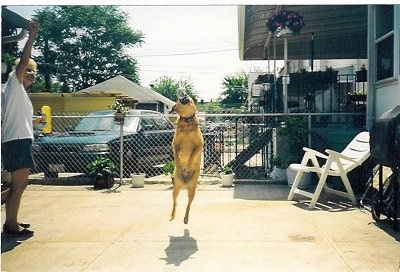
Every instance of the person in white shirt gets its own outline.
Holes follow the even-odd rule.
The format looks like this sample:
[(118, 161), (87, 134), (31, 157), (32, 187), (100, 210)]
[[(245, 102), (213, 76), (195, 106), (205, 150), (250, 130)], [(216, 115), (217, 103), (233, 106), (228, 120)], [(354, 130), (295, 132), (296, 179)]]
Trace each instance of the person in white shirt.
[(29, 97), (25, 90), (34, 82), (37, 66), (36, 62), (31, 59), (31, 50), (39, 28), (39, 23), (36, 19), (29, 22), (29, 35), (22, 52), (21, 58), (16, 61), (16, 65), (8, 79), (1, 94), (1, 112), (2, 116), (1, 133), (1, 158), (4, 169), (11, 173), (11, 184), (9, 196), (5, 203), (6, 213), (5, 223), (3, 226), (3, 232), (8, 235), (17, 236), (32, 236), (34, 232), (28, 229), (30, 224), (18, 222), (18, 213), (23, 193), (27, 187), (30, 170), (34, 165), (31, 150), (32, 143), (34, 138), (33, 125), (44, 121), (44, 117), (34, 118), (33, 113), (33, 107)]

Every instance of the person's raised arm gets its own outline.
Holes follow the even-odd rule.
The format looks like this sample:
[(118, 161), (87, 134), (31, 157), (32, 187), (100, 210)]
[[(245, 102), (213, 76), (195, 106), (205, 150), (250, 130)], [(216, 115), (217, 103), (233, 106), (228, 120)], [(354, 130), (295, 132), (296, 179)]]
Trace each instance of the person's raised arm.
[(39, 29), (39, 21), (37, 20), (31, 20), (29, 23), (29, 33), (28, 40), (27, 40), (22, 52), (22, 55), (18, 64), (16, 68), (16, 73), (19, 80), (22, 81), (23, 78), (28, 64), (31, 56), (32, 46), (36, 37), (37, 33)]

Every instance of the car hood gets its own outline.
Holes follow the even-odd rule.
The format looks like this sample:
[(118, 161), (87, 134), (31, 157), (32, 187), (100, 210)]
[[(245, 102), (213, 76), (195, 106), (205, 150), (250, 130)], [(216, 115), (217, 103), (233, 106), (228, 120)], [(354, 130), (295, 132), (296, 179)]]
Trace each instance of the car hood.
[[(35, 140), (35, 144), (97, 144), (106, 143), (118, 140), (120, 136), (120, 132), (108, 131), (73, 131), (69, 132), (56, 135), (43, 136)], [(124, 136), (129, 135), (125, 131)], [(133, 133), (128, 133), (131, 134)]]

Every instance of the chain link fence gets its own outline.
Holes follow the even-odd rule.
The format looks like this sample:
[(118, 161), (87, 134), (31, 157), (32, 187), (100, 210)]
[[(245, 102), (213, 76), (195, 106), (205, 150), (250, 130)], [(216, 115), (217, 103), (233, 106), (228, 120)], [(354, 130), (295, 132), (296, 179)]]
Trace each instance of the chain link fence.
[[(268, 178), (273, 166), (273, 157), (280, 156), (285, 159), (295, 154), (302, 153), (301, 146), (307, 146), (322, 151), (328, 148), (341, 151), (359, 131), (364, 130), (365, 114), (349, 113), (320, 114), (312, 113), (299, 113), (286, 115), (281, 114), (199, 114), (200, 124), (204, 139), (204, 145), (201, 168), (202, 175), (217, 176), (223, 166), (228, 165), (233, 168), (236, 180), (260, 180)], [(90, 115), (68, 114), (53, 114), (51, 119), (52, 133), (43, 134), (40, 130), (36, 130), (36, 136), (33, 146), (33, 153), (36, 165), (32, 172), (37, 173), (43, 172), (47, 176), (55, 176), (63, 172), (70, 172), (87, 174), (87, 164), (99, 157), (108, 157), (115, 163), (117, 176), (129, 177), (133, 173), (145, 173), (147, 177), (163, 175), (162, 166), (173, 159), (171, 143), (174, 131), (174, 120), (177, 116), (157, 114), (129, 114), (122, 125), (116, 124), (112, 113), (101, 115)], [(304, 127), (288, 127), (288, 117), (297, 118), (295, 123)], [(297, 148), (289, 144), (292, 136), (297, 138)], [(305, 133), (301, 136), (295, 133), (304, 128)], [(286, 128), (287, 134), (279, 133)]]

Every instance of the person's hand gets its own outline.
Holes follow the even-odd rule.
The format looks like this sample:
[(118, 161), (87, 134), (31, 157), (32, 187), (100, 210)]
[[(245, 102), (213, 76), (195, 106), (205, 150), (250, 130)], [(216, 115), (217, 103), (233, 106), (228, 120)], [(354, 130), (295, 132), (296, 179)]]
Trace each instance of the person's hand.
[(46, 114), (45, 113), (41, 113), (41, 123), (45, 123), (46, 121)]
[(29, 22), (29, 35), (33, 36), (34, 37), (35, 37), (39, 29), (39, 21), (36, 19), (34, 19)]

